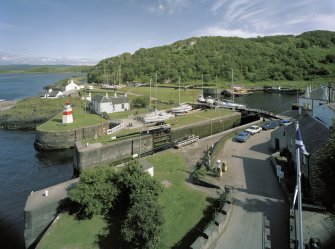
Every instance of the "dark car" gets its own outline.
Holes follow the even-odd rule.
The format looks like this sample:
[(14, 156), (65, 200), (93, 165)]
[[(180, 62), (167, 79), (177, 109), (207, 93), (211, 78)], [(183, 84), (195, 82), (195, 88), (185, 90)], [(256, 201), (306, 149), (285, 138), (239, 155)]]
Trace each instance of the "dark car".
[(233, 138), (235, 139), (235, 140), (239, 142), (246, 142), (250, 137), (250, 133), (248, 132), (241, 132)]
[(278, 125), (277, 121), (270, 121), (265, 123), (261, 126), (263, 130), (267, 130), (276, 128)]
[(281, 126), (286, 125), (290, 125), (288, 124), (292, 123), (292, 121), (284, 119), (283, 119), (279, 121), (279, 125)]

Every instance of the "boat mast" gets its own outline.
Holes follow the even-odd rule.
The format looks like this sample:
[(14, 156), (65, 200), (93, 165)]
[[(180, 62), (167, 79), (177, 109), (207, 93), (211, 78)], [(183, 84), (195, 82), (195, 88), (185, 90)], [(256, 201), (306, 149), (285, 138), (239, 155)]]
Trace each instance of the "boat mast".
[(149, 110), (151, 110), (151, 81), (152, 81), (150, 77), (149, 89), (150, 89), (149, 105)]
[(179, 76), (179, 107), (180, 105), (180, 82), (181, 78)]
[(157, 73), (156, 71), (155, 77), (156, 91), (156, 102), (158, 98), (157, 93)]
[[(232, 84), (232, 88), (233, 89), (233, 84), (234, 78), (233, 69), (231, 69), (232, 73), (232, 79), (231, 79), (232, 81), (231, 86)], [(232, 95), (232, 100), (234, 103), (234, 92), (232, 89), (232, 92), (231, 91)]]
[(204, 97), (203, 84), (203, 73), (202, 76), (202, 96)]

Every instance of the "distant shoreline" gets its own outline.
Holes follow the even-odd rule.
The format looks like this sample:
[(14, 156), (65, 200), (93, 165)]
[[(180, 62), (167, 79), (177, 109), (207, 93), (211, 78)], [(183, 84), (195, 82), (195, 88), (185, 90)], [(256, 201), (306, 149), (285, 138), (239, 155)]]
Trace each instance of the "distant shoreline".
[(17, 100), (11, 100), (9, 101), (0, 101), (0, 111), (2, 111), (14, 108), (17, 102)]

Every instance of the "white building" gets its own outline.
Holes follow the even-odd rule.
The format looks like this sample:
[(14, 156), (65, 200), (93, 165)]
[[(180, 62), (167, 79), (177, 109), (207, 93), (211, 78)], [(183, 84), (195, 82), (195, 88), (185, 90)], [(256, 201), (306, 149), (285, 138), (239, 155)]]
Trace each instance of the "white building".
[(327, 86), (322, 86), (319, 88), (311, 91), (311, 87), (307, 87), (306, 90), (305, 95), (299, 98), (299, 112), (303, 111), (308, 112), (316, 119), (320, 121), (328, 127), (333, 126), (333, 120), (335, 117), (335, 84), (331, 84)]
[(63, 92), (59, 90), (55, 90), (49, 89), (48, 92), (45, 92), (44, 95), (41, 96), (41, 98), (53, 98), (51, 99), (59, 98), (64, 96)]
[(91, 104), (92, 108), (95, 113), (100, 114), (104, 112), (109, 113), (120, 112), (130, 110), (130, 102), (126, 94), (123, 96), (118, 97), (116, 93), (115, 93), (114, 97), (109, 97), (107, 92), (105, 96), (100, 95), (96, 95), (92, 100)]
[(80, 90), (80, 86), (75, 83), (73, 79), (71, 79), (65, 87), (64, 91), (68, 92), (66, 91)]

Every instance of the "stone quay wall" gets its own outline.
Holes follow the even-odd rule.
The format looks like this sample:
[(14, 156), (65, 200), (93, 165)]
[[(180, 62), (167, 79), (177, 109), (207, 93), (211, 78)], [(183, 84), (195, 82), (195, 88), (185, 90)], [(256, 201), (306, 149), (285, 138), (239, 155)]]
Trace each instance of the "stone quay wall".
[(79, 172), (89, 167), (93, 167), (110, 161), (116, 161), (124, 159), (129, 158), (136, 154), (145, 154), (153, 152), (153, 139), (152, 135), (148, 134), (137, 137), (129, 138), (117, 141), (111, 141), (109, 144), (103, 145), (101, 143), (89, 144), (84, 145), (80, 140), (75, 143), (74, 156), (74, 163), (75, 169)]
[(44, 150), (51, 150), (64, 149), (73, 148), (76, 141), (77, 141), (89, 138), (94, 138), (95, 135), (101, 136), (101, 132), (109, 129), (109, 123), (104, 123), (102, 124), (84, 127), (79, 128), (65, 131), (56, 131), (58, 132), (50, 131), (42, 131), (37, 128), (36, 133), (36, 137), (34, 145), (37, 149)]
[(62, 200), (68, 197), (68, 191), (75, 186), (78, 182), (80, 178), (76, 178), (54, 186), (31, 193), (27, 198), (26, 204), (24, 210), (25, 229), (24, 230), (25, 245), (27, 249), (32, 245), (37, 243), (39, 239), (44, 232), (46, 228), (50, 225), (57, 215), (59, 205)]

